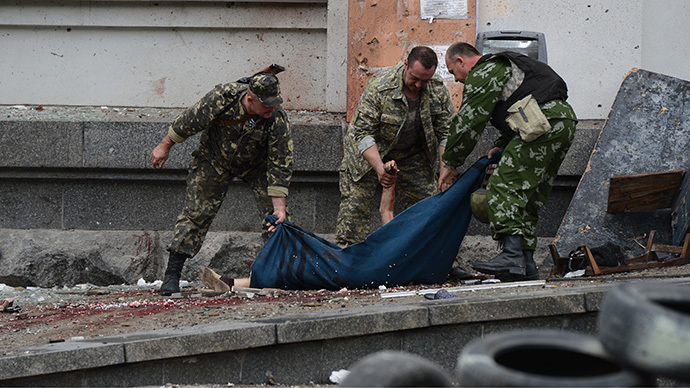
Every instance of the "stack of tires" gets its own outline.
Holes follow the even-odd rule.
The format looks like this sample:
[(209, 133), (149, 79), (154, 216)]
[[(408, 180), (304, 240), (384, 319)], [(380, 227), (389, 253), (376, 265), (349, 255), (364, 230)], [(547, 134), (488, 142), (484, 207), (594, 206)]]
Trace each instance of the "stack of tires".
[(686, 385), (690, 380), (690, 288), (660, 283), (632, 283), (612, 287), (605, 298), (598, 317), (598, 333), (597, 337), (573, 332), (542, 330), (514, 331), (495, 334), (468, 344), (459, 355), (456, 370), (456, 383), (460, 386), (653, 386), (658, 379), (668, 378), (680, 385)]
[(641, 371), (655, 377), (675, 380), (675, 384), (682, 386), (690, 386), (690, 286), (655, 282), (625, 284), (614, 287), (608, 292), (598, 317), (598, 338), (609, 353), (628, 367)]
[[(456, 368), (455, 385), (464, 386), (504, 387), (509, 386), (595, 387), (613, 386), (620, 387), (653, 386), (659, 383), (670, 386), (690, 386), (690, 287), (655, 282), (614, 285), (606, 295), (598, 316), (598, 334), (594, 336), (580, 333), (552, 330), (526, 330), (497, 333), (467, 344), (459, 354)], [(403, 352), (384, 351), (370, 355), (356, 363), (341, 385), (346, 386), (392, 387), (413, 386), (453, 386), (452, 379), (437, 365), (416, 355)]]

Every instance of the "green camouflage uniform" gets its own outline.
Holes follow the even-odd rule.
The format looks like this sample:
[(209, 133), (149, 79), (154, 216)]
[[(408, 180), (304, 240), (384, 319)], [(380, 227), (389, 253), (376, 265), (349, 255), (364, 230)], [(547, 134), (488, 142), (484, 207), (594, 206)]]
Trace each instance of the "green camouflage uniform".
[[(531, 142), (525, 142), (518, 136), (501, 132), (501, 136), (494, 145), (503, 149), (501, 160), (488, 181), (487, 197), (491, 235), (495, 239), (500, 235), (523, 235), (523, 250), (535, 250), (537, 241), (536, 230), (539, 210), (549, 197), (554, 180), (572, 142), (575, 134), (577, 119), (572, 107), (566, 101), (554, 100), (543, 105), (542, 110), (552, 127), (550, 131)], [(461, 166), (478, 141), (499, 99), (506, 100), (519, 86), (520, 70), (503, 59), (492, 59), (473, 68), (466, 79), (461, 107), (451, 123), (447, 147), (442, 159), (450, 166)]]
[(172, 252), (193, 256), (199, 251), (210, 226), (234, 178), (242, 179), (252, 188), (261, 217), (262, 235), (266, 240), (268, 234), (262, 217), (273, 212), (271, 197), (286, 197), (292, 175), (293, 149), (288, 118), (286, 113), (279, 105), (272, 118), (267, 119), (257, 116), (249, 116), (240, 101), (247, 91), (247, 84), (237, 83), (228, 83), (217, 86), (193, 106), (185, 110), (170, 126), (168, 134), (173, 141), (178, 143), (197, 133), (202, 132), (199, 146), (192, 154), (194, 158), (189, 169), (185, 207), (176, 222), (173, 240), (168, 248)]
[(397, 177), (395, 188), (396, 201), (406, 208), (435, 193), (436, 187), (436, 164), (438, 160), (438, 147), (445, 145), (449, 124), (453, 114), (453, 108), (449, 93), (442, 80), (436, 74), (419, 96), (419, 114), (423, 131), (420, 136), (424, 141), (404, 150), (394, 149), (408, 113), (408, 103), (403, 91), (403, 77), (404, 64), (381, 72), (372, 77), (366, 85), (357, 108), (354, 113), (344, 140), (344, 155), (340, 169), (340, 182), (341, 202), (337, 221), (335, 242), (342, 247), (363, 241), (369, 232), (376, 188), (380, 187), (376, 173), (361, 154), (371, 146), (376, 145), (383, 161), (395, 160), (400, 170)]

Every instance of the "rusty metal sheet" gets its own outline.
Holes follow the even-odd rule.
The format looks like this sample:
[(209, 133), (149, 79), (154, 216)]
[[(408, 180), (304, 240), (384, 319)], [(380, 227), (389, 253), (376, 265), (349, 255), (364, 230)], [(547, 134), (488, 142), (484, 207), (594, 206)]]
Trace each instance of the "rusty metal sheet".
[(643, 70), (633, 69), (625, 78), (619, 90), (606, 123), (593, 150), (590, 160), (557, 233), (556, 244), (559, 252), (566, 254), (581, 245), (599, 246), (611, 241), (621, 246), (630, 258), (644, 253), (644, 245), (651, 230), (657, 230), (656, 241), (662, 244), (671, 244), (673, 237), (670, 209), (633, 213), (607, 213), (608, 190), (609, 180), (612, 176), (639, 174), (682, 169), (687, 170), (690, 164), (690, 82)]

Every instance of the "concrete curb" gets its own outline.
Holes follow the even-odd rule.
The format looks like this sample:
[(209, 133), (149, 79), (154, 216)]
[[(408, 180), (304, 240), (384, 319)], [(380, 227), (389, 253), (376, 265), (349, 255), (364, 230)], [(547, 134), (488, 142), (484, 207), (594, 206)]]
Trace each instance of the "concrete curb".
[[(282, 384), (305, 384), (311, 382), (326, 382), (330, 371), (346, 368), (367, 353), (383, 349), (411, 351), (438, 363), (452, 372), (457, 355), (464, 344), (492, 332), (523, 327), (565, 329), (594, 334), (596, 314), (610, 283), (575, 287), (514, 290), (492, 295), (474, 292), (460, 293), (458, 298), (404, 302), (341, 310), (336, 313), (314, 313), (253, 320), (244, 322), (227, 322), (181, 328), (159, 330), (88, 340), (59, 343), (17, 350), (0, 358), (0, 382), (4, 385), (72, 385), (77, 371), (82, 385), (154, 385), (174, 381), (178, 383), (227, 383), (258, 384), (265, 383), (268, 375)], [(201, 360), (219, 367), (224, 364), (222, 371), (210, 366), (200, 367)], [(688, 277), (668, 280), (677, 283), (690, 283)], [(142, 367), (150, 372), (142, 374)]]

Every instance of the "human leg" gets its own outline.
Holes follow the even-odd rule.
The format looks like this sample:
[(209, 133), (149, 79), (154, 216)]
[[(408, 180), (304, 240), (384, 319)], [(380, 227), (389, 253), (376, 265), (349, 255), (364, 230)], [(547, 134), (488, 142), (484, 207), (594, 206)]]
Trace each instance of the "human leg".
[(552, 128), (549, 132), (529, 143), (525, 143), (518, 137), (514, 138), (504, 150), (497, 168), (488, 180), (487, 199), (491, 233), (496, 240), (499, 235), (520, 235), (524, 238), (523, 249), (530, 250), (536, 249), (536, 226), (538, 219), (538, 212), (548, 198), (554, 180), (574, 137), (576, 122), (568, 119), (550, 120)]
[(174, 231), (174, 236), (168, 248), (170, 254), (163, 284), (160, 289), (161, 295), (169, 295), (179, 291), (179, 281), (185, 260), (196, 254), (201, 247), (210, 226), (224, 198), (232, 178), (228, 172), (220, 174), (212, 167), (208, 161), (198, 158), (194, 158), (190, 166), (187, 181), (185, 207), (177, 220)]
[(364, 241), (370, 230), (372, 210), (373, 207), (374, 195), (377, 185), (379, 185), (376, 173), (372, 170), (363, 176), (359, 181), (355, 181), (348, 171), (340, 171), (340, 179), (339, 186), (341, 195), (341, 199), (336, 224), (335, 243), (340, 246), (344, 247)]
[[(503, 252), (488, 262), (476, 262), (474, 268), (483, 272), (495, 274), (514, 280), (525, 280), (539, 277), (534, 264), (533, 255), (537, 242), (536, 227), (538, 219), (538, 212), (549, 196), (554, 179), (573, 139), (575, 130), (575, 121), (567, 120), (551, 120), (552, 130), (534, 141), (529, 143), (523, 142), (517, 137), (511, 141), (504, 151), (498, 167), (489, 180), (487, 192), (490, 226), (493, 237), (503, 243)], [(524, 271), (516, 271), (519, 265)]]
[(205, 286), (219, 292), (226, 292), (231, 291), (233, 286), (247, 288), (250, 286), (250, 278), (231, 278), (224, 276), (218, 274), (207, 266), (200, 266), (200, 278)]

